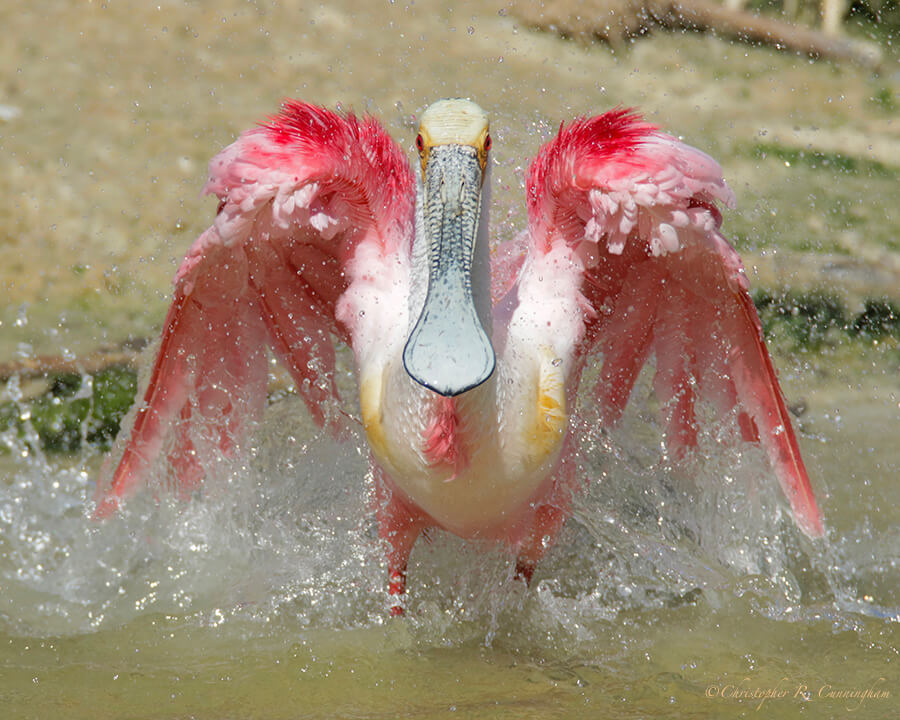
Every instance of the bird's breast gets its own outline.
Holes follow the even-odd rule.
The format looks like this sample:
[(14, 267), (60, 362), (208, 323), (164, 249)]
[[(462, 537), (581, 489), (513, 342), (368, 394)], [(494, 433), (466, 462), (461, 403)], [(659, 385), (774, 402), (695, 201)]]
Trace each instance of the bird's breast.
[(537, 348), (535, 355), (516, 368), (498, 367), (494, 377), (483, 385), (454, 398), (445, 398), (415, 384), (402, 370), (389, 367), (371, 368), (360, 377), (361, 413), (368, 440), (376, 460), (402, 492), (443, 527), (463, 536), (489, 536), (501, 534), (533, 509), (549, 486), (550, 474), (558, 458), (567, 427), (566, 389), (562, 369), (550, 350)]

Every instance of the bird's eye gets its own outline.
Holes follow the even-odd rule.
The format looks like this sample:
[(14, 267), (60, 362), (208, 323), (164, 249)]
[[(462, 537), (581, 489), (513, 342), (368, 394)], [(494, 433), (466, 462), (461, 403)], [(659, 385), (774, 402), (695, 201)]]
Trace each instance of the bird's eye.
[(485, 152), (489, 151), (492, 145), (492, 141), (490, 135), (486, 135), (484, 142), (484, 150)]
[(424, 151), (424, 140), (421, 134), (418, 134), (415, 140), (415, 145), (417, 149), (420, 153)]

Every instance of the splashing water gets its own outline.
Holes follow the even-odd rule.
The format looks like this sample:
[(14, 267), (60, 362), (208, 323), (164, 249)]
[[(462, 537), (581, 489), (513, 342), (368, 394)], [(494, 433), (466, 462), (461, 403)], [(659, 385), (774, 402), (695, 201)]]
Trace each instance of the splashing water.
[[(882, 527), (867, 507), (850, 533), (813, 544), (795, 529), (760, 450), (737, 442), (736, 422), (712, 423), (694, 456), (677, 465), (666, 457), (645, 382), (637, 387), (633, 405), (617, 429), (601, 430), (588, 402), (579, 410), (579, 429), (585, 439), (578, 461), (588, 481), (564, 532), (539, 566), (531, 589), (514, 579), (514, 561), (507, 552), (437, 532), (415, 548), (410, 567), (410, 614), (401, 621), (388, 621), (384, 554), (375, 528), (364, 440), (358, 429), (342, 445), (316, 429), (296, 394), (284, 393), (273, 399), (242, 460), (224, 460), (191, 499), (177, 499), (167, 487), (165, 466), (154, 483), (107, 521), (91, 521), (93, 486), (102, 458), (90, 447), (74, 458), (43, 454), (26, 416), (24, 438), (8, 430), (1, 439), (9, 454), (0, 458), (5, 480), (0, 487), (0, 628), (9, 638), (92, 638), (154, 646), (160, 637), (171, 636), (191, 667), (190, 645), (212, 633), (226, 655), (239, 647), (273, 647), (323, 679), (342, 664), (367, 663), (374, 688), (380, 669), (436, 652), (491, 653), (492, 663), (511, 652), (522, 667), (512, 683), (533, 681), (532, 673), (583, 698), (636, 663), (664, 664), (675, 649), (695, 657), (698, 640), (666, 641), (668, 626), (720, 636), (715, 642), (742, 648), (726, 654), (725, 664), (753, 654), (754, 634), (846, 633), (870, 640), (882, 624), (900, 621), (896, 571), (898, 559), (896, 527)], [(14, 378), (4, 391), (28, 415)], [(175, 657), (166, 651), (154, 661), (164, 666)], [(702, 680), (682, 681), (693, 694)], [(714, 671), (702, 662), (694, 674)]]
[[(5, 551), (3, 569), (9, 630), (18, 633), (79, 633), (122, 624), (147, 611), (202, 617), (214, 610), (267, 620), (287, 612), (307, 626), (350, 627), (382, 622), (384, 565), (374, 526), (364, 440), (357, 431), (342, 445), (315, 429), (295, 395), (289, 394), (272, 403), (243, 460), (225, 460), (190, 501), (176, 499), (160, 478), (109, 521), (91, 521), (91, 494), (100, 458), (90, 448), (74, 460), (44, 455), (28, 422), (24, 439), (6, 433), (5, 483), (0, 494), (0, 525)], [(730, 592), (742, 595), (752, 586), (772, 618), (798, 611), (810, 597), (855, 609), (849, 550), (840, 540), (819, 546), (795, 530), (757, 448), (738, 443), (733, 422), (713, 425), (694, 457), (676, 465), (665, 456), (661, 435), (640, 403), (614, 431), (601, 430), (584, 407), (579, 427), (585, 438), (579, 460), (588, 482), (567, 530), (538, 570), (536, 593), (522, 593), (512, 579), (511, 558), (497, 548), (469, 544), (441, 532), (417, 549), (410, 572), (413, 605), (433, 606), (443, 613), (498, 619), (507, 609), (519, 614), (524, 605), (551, 603), (557, 614), (586, 612), (613, 619), (619, 612), (695, 601), (702, 593), (714, 605)], [(15, 379), (5, 388), (8, 398), (21, 400)], [(891, 615), (897, 609), (872, 607), (867, 612)], [(873, 531), (864, 521), (860, 533)]]

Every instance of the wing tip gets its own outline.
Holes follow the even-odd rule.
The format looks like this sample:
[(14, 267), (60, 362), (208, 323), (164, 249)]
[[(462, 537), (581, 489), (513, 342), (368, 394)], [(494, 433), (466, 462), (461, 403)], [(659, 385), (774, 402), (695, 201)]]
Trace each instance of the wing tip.
[(797, 526), (808, 538), (815, 540), (823, 537), (825, 533), (821, 513), (816, 501), (809, 478), (801, 459), (798, 454), (797, 459), (799, 465), (795, 463), (786, 474), (778, 476), (785, 495), (789, 499), (791, 512), (794, 521)]
[(113, 495), (105, 497), (97, 502), (91, 517), (92, 520), (97, 521), (104, 520), (115, 514), (118, 510), (120, 505), (119, 498)]
[(810, 499), (811, 506), (808, 502), (801, 509), (792, 504), (792, 515), (795, 523), (800, 530), (811, 540), (818, 540), (823, 538), (825, 534), (822, 518), (815, 501)]

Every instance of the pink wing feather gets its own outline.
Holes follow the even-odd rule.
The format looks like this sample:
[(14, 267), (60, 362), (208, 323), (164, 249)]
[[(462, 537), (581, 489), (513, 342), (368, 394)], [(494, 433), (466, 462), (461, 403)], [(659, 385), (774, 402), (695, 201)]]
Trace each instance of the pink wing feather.
[(271, 121), (246, 133), (212, 160), (205, 192), (217, 194), (221, 202), (214, 222), (190, 248), (175, 277), (174, 299), (165, 322), (161, 343), (144, 398), (135, 416), (119, 466), (98, 483), (96, 516), (108, 515), (146, 480), (156, 458), (166, 452), (181, 492), (191, 492), (218, 454), (231, 454), (264, 406), (267, 380), (267, 345), (289, 370), (314, 419), (321, 425), (339, 425), (332, 335), (346, 341), (354, 330), (335, 319), (335, 307), (348, 282), (343, 269), (360, 241), (376, 242), (384, 253), (409, 252), (412, 238), (415, 183), (405, 155), (374, 119), (344, 115), (290, 100)]
[(641, 369), (652, 354), (657, 359), (653, 387), (662, 408), (667, 445), (676, 457), (697, 443), (696, 402), (703, 398), (724, 415), (735, 411), (744, 440), (762, 444), (799, 526), (808, 536), (822, 536), (822, 522), (747, 283), (740, 258), (719, 232), (721, 220), (716, 201), (733, 208), (734, 198), (716, 162), (703, 153), (661, 133), (628, 110), (616, 110), (597, 117), (574, 121), (543, 147), (529, 168), (527, 180), (529, 231), (534, 253), (548, 252), (559, 241), (576, 250), (584, 268), (581, 289), (589, 310), (580, 350), (582, 359), (598, 349), (605, 358), (595, 393), (605, 422), (614, 423), (622, 414)]

